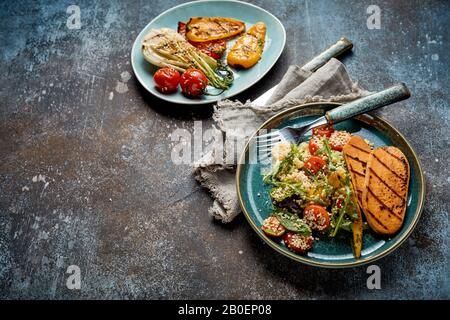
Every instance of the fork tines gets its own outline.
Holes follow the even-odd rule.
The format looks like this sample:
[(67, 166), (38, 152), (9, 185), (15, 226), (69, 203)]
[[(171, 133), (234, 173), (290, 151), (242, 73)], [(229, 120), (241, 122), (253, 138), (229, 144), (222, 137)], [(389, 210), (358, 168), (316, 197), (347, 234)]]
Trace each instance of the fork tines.
[(265, 129), (259, 131), (256, 138), (257, 144), (257, 148), (258, 160), (261, 164), (271, 158), (271, 153), (273, 146), (280, 142), (281, 142), (281, 137), (277, 129), (269, 130)]

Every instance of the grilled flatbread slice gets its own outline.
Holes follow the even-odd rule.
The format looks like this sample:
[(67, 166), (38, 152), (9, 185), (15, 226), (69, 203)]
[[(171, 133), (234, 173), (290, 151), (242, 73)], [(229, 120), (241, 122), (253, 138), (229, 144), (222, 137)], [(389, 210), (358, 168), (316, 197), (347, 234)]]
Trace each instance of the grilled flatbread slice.
[(394, 235), (402, 226), (406, 209), (406, 204), (408, 192), (410, 171), (408, 162), (404, 154), (397, 147), (381, 147), (372, 151), (368, 159), (365, 180), (365, 187), (362, 196), (362, 207), (368, 223), (371, 228), (377, 233), (385, 235)]
[(356, 192), (358, 202), (360, 207), (362, 208), (362, 196), (365, 186), (365, 179), (367, 162), (372, 149), (370, 147), (361, 136), (352, 136), (352, 137), (343, 148), (343, 153), (346, 164), (349, 171), (354, 191)]

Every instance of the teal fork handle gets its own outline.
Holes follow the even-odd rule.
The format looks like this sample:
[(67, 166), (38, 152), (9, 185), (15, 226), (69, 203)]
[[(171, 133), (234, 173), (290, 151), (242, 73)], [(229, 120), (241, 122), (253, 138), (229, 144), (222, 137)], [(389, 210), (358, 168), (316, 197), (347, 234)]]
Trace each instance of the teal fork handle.
[(329, 124), (337, 123), (361, 114), (366, 113), (390, 104), (409, 98), (411, 94), (409, 90), (404, 83), (400, 83), (382, 91), (354, 101), (331, 110), (326, 113), (325, 116)]

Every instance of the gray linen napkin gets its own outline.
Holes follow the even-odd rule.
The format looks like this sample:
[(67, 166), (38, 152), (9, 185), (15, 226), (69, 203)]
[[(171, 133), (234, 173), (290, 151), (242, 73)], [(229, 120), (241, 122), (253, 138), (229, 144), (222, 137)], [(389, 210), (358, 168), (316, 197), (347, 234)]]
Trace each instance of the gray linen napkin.
[(362, 89), (350, 79), (344, 65), (339, 61), (333, 58), (326, 64), (313, 73), (305, 70), (296, 65), (290, 66), (277, 88), (265, 106), (253, 106), (249, 100), (244, 104), (238, 101), (222, 100), (214, 108), (213, 118), (217, 127), (214, 126), (216, 142), (222, 142), (222, 136), (225, 140), (222, 149), (214, 148), (204, 155), (194, 166), (194, 175), (201, 185), (209, 190), (214, 200), (213, 204), (209, 211), (215, 218), (225, 223), (232, 221), (241, 211), (238, 200), (235, 184), (235, 168), (236, 158), (225, 160), (228, 154), (235, 154), (235, 141), (244, 142), (248, 137), (248, 132), (256, 131), (263, 122), (284, 109), (309, 102), (348, 102), (371, 93)]

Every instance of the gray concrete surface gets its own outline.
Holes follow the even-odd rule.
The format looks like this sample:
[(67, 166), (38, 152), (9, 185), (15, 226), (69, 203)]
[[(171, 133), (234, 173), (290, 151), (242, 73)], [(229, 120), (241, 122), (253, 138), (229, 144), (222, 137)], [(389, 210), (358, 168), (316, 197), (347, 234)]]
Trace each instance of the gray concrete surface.
[[(449, 298), (449, 146), (449, 39), (450, 5), (448, 1), (305, 1), (251, 1), (280, 17), (287, 30), (288, 42), (282, 57), (270, 73), (258, 84), (236, 98), (243, 100), (256, 97), (274, 84), (290, 64), (304, 62), (343, 35), (355, 43), (354, 52), (343, 58), (352, 77), (368, 90), (379, 90), (397, 81), (405, 81), (414, 95), (394, 109), (387, 108), (379, 113), (394, 124), (411, 142), (422, 162), (427, 182), (426, 206), (421, 221), (409, 240), (394, 253), (378, 262), (382, 272), (382, 290), (371, 291), (366, 288), (366, 269), (322, 270), (297, 264), (270, 250), (258, 239), (242, 216), (227, 226), (212, 220), (207, 211), (212, 199), (193, 180), (190, 166), (174, 166), (170, 160), (172, 144), (169, 135), (176, 127), (192, 129), (194, 119), (204, 120), (205, 129), (210, 125), (211, 107), (174, 106), (158, 100), (145, 92), (133, 75), (130, 64), (131, 45), (138, 33), (153, 17), (182, 1), (2, 1), (0, 5), (1, 68), (0, 87), (0, 298), (80, 299), (93, 298), (239, 298), (302, 299), (341, 298), (360, 299)], [(79, 265), (82, 275), (81, 291), (66, 289), (67, 265)], [(66, 27), (66, 9), (71, 3), (81, 7), (81, 30), (71, 30)], [(366, 7), (376, 3), (381, 9), (381, 30), (368, 30)]]

